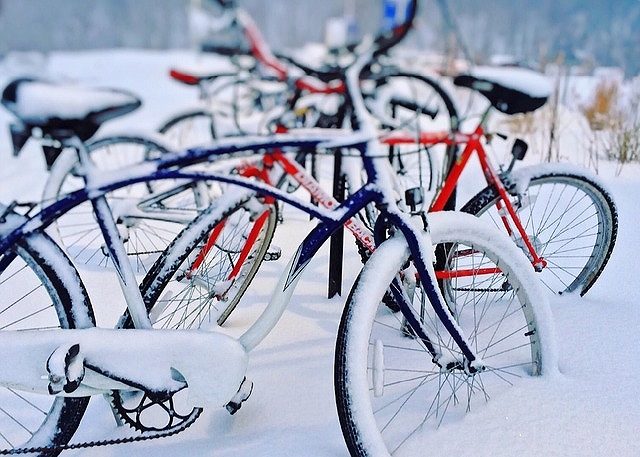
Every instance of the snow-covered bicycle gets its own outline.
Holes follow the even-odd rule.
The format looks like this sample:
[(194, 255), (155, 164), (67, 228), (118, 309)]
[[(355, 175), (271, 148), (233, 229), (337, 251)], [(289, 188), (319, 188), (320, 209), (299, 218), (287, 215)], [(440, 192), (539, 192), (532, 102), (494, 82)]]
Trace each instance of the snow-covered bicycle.
[[(412, 131), (421, 130), (427, 124), (448, 128), (455, 119), (455, 107), (439, 86), (428, 77), (404, 72), (388, 67), (374, 73), (369, 67), (365, 81), (360, 87), (369, 107), (380, 121)], [(259, 29), (247, 14), (233, 2), (222, 2), (227, 20), (233, 24), (232, 28), (241, 30), (251, 45), (255, 56), (261, 60), (263, 65), (280, 70), (279, 80), (287, 79), (285, 91), (292, 99), (286, 103), (290, 115), (303, 106), (307, 107), (305, 117), (315, 117), (306, 124), (338, 127), (345, 123), (351, 110), (345, 96), (339, 68), (309, 77), (292, 74), (283, 61), (275, 57), (261, 36)], [(89, 139), (86, 144), (93, 162), (106, 171), (128, 166), (141, 160), (159, 156), (178, 146), (181, 150), (189, 146), (205, 144), (215, 137), (211, 112), (202, 114), (200, 109), (181, 114), (170, 120), (160, 130), (167, 138), (151, 134), (121, 134)], [(131, 204), (119, 204), (115, 208), (119, 229), (127, 241), (126, 248), (138, 269), (143, 272), (150, 266), (149, 260), (160, 254), (182, 226), (161, 220), (159, 204), (146, 219), (140, 203), (131, 215)], [(105, 266), (110, 264), (89, 204), (79, 206), (54, 222), (49, 232), (60, 243), (75, 262), (92, 266)], [(74, 151), (61, 151), (59, 147), (44, 146), (52, 163), (42, 196), (44, 204), (56, 201), (60, 196), (84, 186), (83, 178), (76, 170), (79, 165)], [(251, 74), (249, 79), (235, 73), (218, 75), (223, 81), (217, 84), (215, 103), (218, 109), (235, 112), (234, 117), (241, 116), (236, 110), (243, 110), (243, 97), (237, 95), (248, 91), (259, 97), (265, 93), (250, 86), (261, 82), (257, 76)], [(430, 155), (413, 153), (405, 156), (401, 171), (405, 179), (410, 178), (429, 188), (435, 187), (438, 177)], [(339, 112), (331, 116), (315, 111), (305, 104), (303, 94), (322, 97), (332, 104), (339, 99)], [(131, 201), (132, 196), (150, 197), (144, 185), (134, 190), (128, 189), (110, 193), (112, 200)], [(398, 43), (409, 30), (408, 26), (399, 26), (393, 33), (379, 42), (386, 48)], [(210, 77), (175, 73), (179, 77), (191, 83), (205, 83)], [(165, 198), (162, 204), (170, 213), (178, 204), (185, 210), (184, 199), (174, 198), (171, 202)], [(203, 191), (194, 189), (195, 198), (202, 204), (207, 202)], [(209, 123), (204, 135), (200, 135), (195, 127)], [(192, 218), (201, 206), (190, 204)], [(213, 189), (212, 198), (221, 193), (221, 189)], [(413, 152), (421, 146), (412, 145), (409, 149)], [(299, 160), (306, 161), (305, 154), (299, 154)], [(224, 103), (231, 96), (231, 107)], [(334, 82), (322, 82), (329, 77)], [(406, 21), (411, 22), (413, 16), (408, 16)], [(278, 119), (291, 117), (285, 114)], [(293, 126), (288, 118), (287, 126)]]
[[(473, 130), (460, 130), (460, 119), (454, 103), (437, 81), (426, 76), (377, 65), (377, 72), (368, 71), (360, 86), (368, 108), (386, 129), (380, 130), (381, 140), (388, 148), (389, 157), (406, 188), (418, 188), (427, 195), (436, 195), (430, 210), (460, 208), (506, 230), (529, 257), (549, 291), (556, 293), (576, 292), (584, 295), (593, 285), (605, 267), (615, 245), (617, 234), (617, 212), (612, 196), (595, 176), (577, 167), (555, 164), (547, 164), (512, 170), (516, 157), (521, 160), (527, 145), (517, 139), (514, 149), (514, 160), (508, 168), (492, 164), (486, 146), (495, 134), (486, 128), (489, 113), (496, 109), (509, 114), (532, 111), (544, 103), (551, 89), (544, 77), (522, 68), (480, 68), (454, 78), (454, 83), (485, 95), (490, 103)], [(347, 121), (351, 110), (339, 77), (339, 68), (323, 72), (289, 61), (305, 69), (304, 75), (293, 74), (282, 57), (276, 57), (262, 37), (255, 23), (235, 2), (221, 2), (230, 27), (243, 35), (249, 45), (247, 49), (263, 66), (272, 70), (278, 81), (285, 81), (278, 115), (268, 114), (261, 97), (270, 96), (258, 86), (263, 82), (257, 75), (239, 76), (223, 74), (212, 99), (218, 104), (223, 88), (230, 89), (231, 105), (222, 104), (223, 110), (232, 111), (239, 131), (239, 116), (249, 123), (252, 115), (238, 113), (247, 106), (282, 125), (291, 124), (294, 111), (310, 125), (341, 126)], [(215, 133), (213, 114), (199, 110), (183, 113), (167, 122), (160, 130), (177, 140), (199, 143), (211, 140)], [(129, 236), (127, 247), (131, 253), (160, 253), (171, 237), (146, 229), (156, 224), (138, 217), (137, 222), (122, 228)], [(80, 239), (82, 256), (104, 263), (107, 259), (99, 242), (89, 247), (87, 240), (96, 234), (96, 226), (73, 224), (64, 226), (61, 238), (66, 246)], [(456, 188), (474, 153), (478, 157), (487, 186), (465, 203), (455, 204)], [(45, 199), (54, 199), (73, 178), (74, 158), (72, 154), (53, 168), (44, 193)], [(345, 158), (341, 163), (347, 190), (352, 191), (362, 186), (361, 168), (358, 162)], [(173, 72), (176, 78), (199, 87), (204, 96), (206, 82), (220, 79), (214, 76)], [(91, 143), (92, 155), (97, 158), (105, 151), (126, 146), (127, 142), (103, 140)], [(318, 101), (332, 97), (336, 100), (334, 111), (323, 112)], [(443, 172), (436, 172), (437, 155), (433, 148), (445, 149)], [(397, 44), (409, 30), (400, 26), (400, 31), (384, 44), (388, 47)], [(526, 92), (535, 86), (543, 86), (537, 97), (527, 98)], [(304, 93), (311, 94), (313, 102), (305, 102)], [(197, 125), (204, 125), (204, 134), (198, 134)], [(149, 150), (148, 155), (159, 154), (157, 147)], [(298, 158), (302, 163), (309, 162), (301, 153)], [(271, 236), (257, 238), (260, 243)]]
[[(388, 157), (380, 153), (376, 133), (357, 89), (359, 72), (372, 55), (369, 47), (347, 71), (346, 86), (356, 108), (357, 131), (317, 131), (219, 140), (213, 147), (170, 153), (124, 170), (105, 172), (96, 168), (74, 128), (102, 122), (128, 102), (100, 91), (76, 98), (75, 110), (53, 106), (38, 81), (26, 81), (16, 87), (14, 111), (48, 137), (76, 150), (87, 185), (36, 212), (16, 205), (3, 206), (0, 212), (0, 281), (2, 301), (0, 344), (0, 430), (6, 453), (55, 454), (67, 448), (126, 441), (122, 440), (68, 444), (91, 395), (112, 394), (116, 413), (144, 432), (138, 440), (177, 433), (194, 421), (203, 406), (225, 406), (233, 413), (251, 393), (246, 367), (249, 353), (277, 323), (305, 267), (326, 239), (365, 206), (374, 201), (381, 212), (373, 234), (377, 246), (352, 290), (341, 321), (336, 354), (336, 392), (339, 415), (349, 450), (354, 455), (388, 455), (416, 440), (423, 443), (420, 433), (463, 413), (523, 377), (555, 370), (555, 353), (549, 307), (524, 254), (508, 239), (471, 216), (444, 212), (426, 217), (422, 212), (404, 212), (398, 204)], [(163, 330), (154, 328), (153, 294), (180, 268), (189, 239), (205, 238), (226, 209), (245, 201), (258, 211), (265, 198), (280, 200), (313, 216), (318, 222), (290, 260), (263, 314), (237, 339), (210, 328)], [(229, 185), (229, 189), (196, 217), (151, 270), (140, 289), (106, 196), (110, 191), (141, 183), (158, 183), (165, 180), (191, 182), (215, 181)], [(336, 208), (322, 208), (254, 179), (196, 167), (199, 163), (225, 155), (251, 154), (274, 148), (285, 150), (347, 148), (360, 152), (369, 181)], [(92, 307), (80, 277), (65, 253), (46, 235), (46, 228), (60, 215), (84, 201), (91, 201), (129, 310), (121, 323), (131, 322), (132, 328), (96, 328)], [(439, 282), (434, 271), (433, 244), (444, 248)], [(386, 293), (391, 293), (398, 312), (379, 305)], [(144, 422), (155, 408), (167, 416), (165, 421)], [(25, 107), (22, 98), (40, 101)]]

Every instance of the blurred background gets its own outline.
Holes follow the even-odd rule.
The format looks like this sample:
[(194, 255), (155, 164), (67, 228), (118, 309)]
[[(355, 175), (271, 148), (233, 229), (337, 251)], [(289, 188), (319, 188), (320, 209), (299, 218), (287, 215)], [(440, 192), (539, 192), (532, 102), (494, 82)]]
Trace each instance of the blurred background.
[[(454, 55), (469, 58), (478, 63), (522, 63), (541, 70), (548, 62), (560, 62), (585, 75), (602, 66), (619, 68), (627, 77), (640, 73), (640, 2), (636, 0), (562, 0), (421, 0), (418, 23), (414, 32), (404, 44), (425, 54)], [(197, 47), (201, 41), (216, 38), (207, 21), (216, 15), (216, 1), (206, 0), (0, 0), (0, 57), (12, 51), (39, 51), (93, 49), (121, 47), (155, 49), (180, 49)], [(308, 42), (326, 42), (328, 24), (336, 25), (336, 19), (345, 24), (347, 36), (352, 39), (379, 29), (382, 20), (383, 0), (239, 0), (239, 4), (255, 19), (273, 49), (282, 50), (297, 48)]]

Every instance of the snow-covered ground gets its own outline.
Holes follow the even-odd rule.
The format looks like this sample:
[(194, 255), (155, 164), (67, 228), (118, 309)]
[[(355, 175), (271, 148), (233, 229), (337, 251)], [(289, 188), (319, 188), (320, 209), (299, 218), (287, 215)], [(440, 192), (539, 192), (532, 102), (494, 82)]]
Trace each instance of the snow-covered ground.
[[(640, 441), (636, 438), (640, 425), (640, 352), (634, 346), (640, 326), (640, 293), (635, 256), (640, 240), (634, 223), (640, 223), (640, 165), (624, 166), (620, 176), (615, 176), (616, 165), (600, 162), (598, 171), (617, 201), (620, 219), (618, 243), (606, 271), (586, 297), (552, 297), (552, 305), (560, 355), (560, 376), (528, 380), (467, 415), (461, 422), (440, 428), (430, 435), (423, 452), (428, 455), (521, 456), (640, 456)], [(72, 451), (64, 455), (119, 456), (275, 456), (296, 455), (312, 457), (347, 455), (337, 418), (333, 397), (333, 347), (342, 305), (360, 265), (348, 235), (343, 297), (326, 298), (327, 251), (313, 260), (279, 325), (252, 354), (249, 373), (254, 382), (254, 393), (234, 417), (221, 410), (208, 410), (190, 429), (175, 437), (148, 442)], [(0, 85), (25, 72), (86, 84), (127, 88), (142, 96), (145, 105), (137, 112), (113, 122), (106, 130), (151, 130), (167, 116), (195, 102), (196, 93), (169, 80), (168, 66), (205, 64), (201, 58), (186, 52), (117, 51), (58, 53), (41, 60), (33, 57), (0, 63)], [(12, 158), (5, 125), (11, 116), (4, 111), (0, 113), (0, 144), (4, 144), (0, 174), (0, 200), (38, 198), (45, 175), (41, 153), (29, 146), (20, 157)], [(95, 398), (77, 438), (104, 439), (126, 435), (130, 431), (117, 428), (102, 398)], [(303, 216), (288, 210), (274, 241), (286, 254), (311, 224)], [(266, 299), (270, 284), (283, 265), (283, 260), (267, 264), (248, 294), (250, 300)], [(120, 302), (116, 295), (97, 297), (96, 310), (106, 312), (108, 307)], [(572, 158), (571, 151), (563, 151), (563, 157)], [(93, 274), (92, 280), (107, 280)]]

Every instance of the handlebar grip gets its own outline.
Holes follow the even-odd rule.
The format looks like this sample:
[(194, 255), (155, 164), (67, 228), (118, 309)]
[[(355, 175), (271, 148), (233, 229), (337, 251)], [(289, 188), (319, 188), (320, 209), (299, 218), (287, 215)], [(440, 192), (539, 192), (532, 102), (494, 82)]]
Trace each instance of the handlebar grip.
[(344, 77), (342, 69), (338, 68), (312, 68), (298, 61), (291, 56), (284, 54), (277, 54), (278, 59), (288, 62), (304, 72), (307, 76), (311, 76), (316, 78), (323, 82), (327, 83), (338, 80), (342, 80)]

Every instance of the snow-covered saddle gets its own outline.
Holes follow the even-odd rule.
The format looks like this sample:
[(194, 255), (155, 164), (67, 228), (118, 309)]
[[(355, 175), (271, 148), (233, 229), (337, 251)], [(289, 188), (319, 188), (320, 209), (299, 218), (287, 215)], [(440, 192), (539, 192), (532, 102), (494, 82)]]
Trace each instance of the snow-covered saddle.
[(71, 131), (83, 140), (87, 139), (95, 133), (102, 123), (106, 121), (133, 111), (141, 105), (140, 99), (129, 93), (121, 90), (102, 88), (92, 88), (69, 84), (60, 84), (32, 78), (20, 78), (9, 83), (3, 91), (1, 101), (4, 106), (23, 122), (26, 131), (38, 127), (46, 134), (53, 134), (59, 131)]
[(531, 112), (543, 106), (551, 94), (553, 87), (548, 78), (541, 74), (529, 69), (517, 67), (476, 67), (470, 72), (456, 76), (453, 83), (458, 86), (471, 88), (479, 92), (487, 98), (493, 107), (506, 114), (513, 114)]

